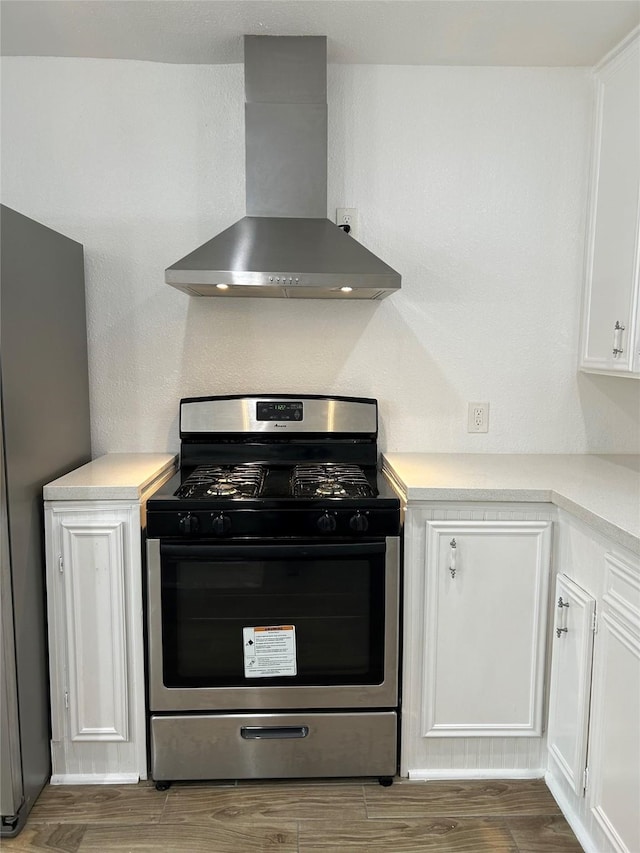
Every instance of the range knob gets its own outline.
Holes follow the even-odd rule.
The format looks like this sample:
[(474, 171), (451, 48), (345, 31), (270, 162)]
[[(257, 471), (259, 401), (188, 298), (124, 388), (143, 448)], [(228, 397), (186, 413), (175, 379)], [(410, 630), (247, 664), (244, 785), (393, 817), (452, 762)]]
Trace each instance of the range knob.
[(231, 520), (229, 516), (220, 513), (217, 515), (212, 515), (212, 531), (214, 535), (221, 536), (230, 532), (231, 528)]
[(181, 533), (188, 535), (192, 535), (198, 532), (200, 526), (198, 517), (190, 513), (187, 513), (179, 519), (179, 528)]
[(349, 525), (351, 530), (358, 533), (362, 533), (367, 531), (369, 526), (369, 522), (367, 517), (358, 511), (355, 515), (350, 518)]
[(329, 533), (336, 530), (337, 523), (335, 515), (326, 512), (317, 519), (317, 526), (320, 531), (324, 533)]

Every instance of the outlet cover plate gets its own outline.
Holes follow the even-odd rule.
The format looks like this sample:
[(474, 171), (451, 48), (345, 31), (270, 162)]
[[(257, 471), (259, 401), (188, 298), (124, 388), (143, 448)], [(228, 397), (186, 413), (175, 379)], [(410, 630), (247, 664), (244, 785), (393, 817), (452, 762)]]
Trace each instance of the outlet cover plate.
[(487, 433), (489, 426), (489, 402), (468, 402), (468, 422), (467, 431), (470, 433)]

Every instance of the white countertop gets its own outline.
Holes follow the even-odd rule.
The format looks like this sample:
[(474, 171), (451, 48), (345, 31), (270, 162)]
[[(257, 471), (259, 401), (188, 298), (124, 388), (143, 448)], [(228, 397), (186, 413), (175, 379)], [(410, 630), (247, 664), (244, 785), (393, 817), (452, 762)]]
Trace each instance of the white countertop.
[(635, 455), (441, 454), (407, 453), (389, 453), (383, 455), (383, 469), (407, 501), (518, 501), (551, 502), (578, 517), (612, 540), (640, 555), (640, 456)]
[(44, 486), (43, 495), (45, 500), (139, 500), (146, 489), (156, 482), (160, 485), (175, 469), (177, 458), (175, 454), (159, 453), (110, 453), (94, 460)]

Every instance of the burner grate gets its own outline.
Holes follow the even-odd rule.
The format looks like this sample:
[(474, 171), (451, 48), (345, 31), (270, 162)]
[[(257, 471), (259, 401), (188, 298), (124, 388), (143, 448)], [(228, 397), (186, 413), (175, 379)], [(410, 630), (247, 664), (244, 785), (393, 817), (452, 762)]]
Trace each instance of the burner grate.
[(291, 493), (296, 497), (370, 497), (374, 495), (374, 491), (362, 469), (358, 465), (324, 464), (309, 464), (299, 465), (294, 468), (291, 478)]
[(196, 468), (182, 484), (174, 495), (181, 498), (253, 497), (260, 496), (263, 487), (265, 476), (265, 467), (258, 464), (248, 463), (243, 464), (224, 466), (217, 466), (203, 465)]

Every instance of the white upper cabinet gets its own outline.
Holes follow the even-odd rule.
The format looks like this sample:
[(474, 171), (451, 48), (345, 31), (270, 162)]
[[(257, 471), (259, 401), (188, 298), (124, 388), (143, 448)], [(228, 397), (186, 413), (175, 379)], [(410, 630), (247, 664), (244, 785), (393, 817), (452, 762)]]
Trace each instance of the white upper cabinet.
[(585, 286), (582, 317), (580, 367), (583, 371), (625, 376), (640, 377), (639, 266), (640, 131), (640, 61), (639, 36), (637, 31), (594, 70), (597, 94), (585, 274)]

